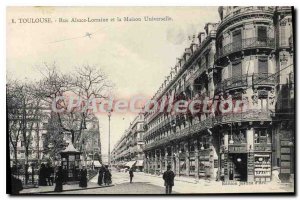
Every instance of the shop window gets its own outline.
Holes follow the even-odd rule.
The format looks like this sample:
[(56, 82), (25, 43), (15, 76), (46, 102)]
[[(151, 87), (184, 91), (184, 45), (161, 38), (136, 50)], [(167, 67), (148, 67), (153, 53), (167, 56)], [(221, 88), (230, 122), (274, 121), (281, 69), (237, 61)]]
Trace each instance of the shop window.
[(190, 144), (190, 152), (194, 152), (195, 151), (195, 147), (193, 143), (191, 146)]
[(194, 173), (195, 171), (195, 161), (196, 160), (192, 159), (189, 161), (190, 169), (190, 173)]
[(248, 142), (246, 140), (246, 130), (236, 130), (238, 131), (234, 131), (233, 134), (232, 138), (235, 145), (236, 144), (240, 144)]
[(271, 131), (267, 129), (257, 129), (256, 131), (255, 129), (254, 142), (254, 143), (258, 144), (262, 144), (271, 143)]

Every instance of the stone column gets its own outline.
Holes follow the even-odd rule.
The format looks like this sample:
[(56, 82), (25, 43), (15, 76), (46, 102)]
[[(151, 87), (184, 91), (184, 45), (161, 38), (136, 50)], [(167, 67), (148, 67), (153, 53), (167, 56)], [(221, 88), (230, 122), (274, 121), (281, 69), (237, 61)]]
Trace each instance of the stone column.
[(175, 152), (176, 150), (176, 159), (175, 157), (176, 163), (176, 176), (179, 176), (180, 174), (180, 163), (179, 154), (179, 150), (180, 146), (178, 145), (175, 146), (176, 148)]
[(247, 163), (247, 181), (249, 182), (253, 182), (254, 180), (254, 147), (254, 129), (252, 128), (246, 131), (247, 143), (247, 150), (248, 154)]
[(159, 155), (160, 169), (160, 173), (163, 173), (162, 162), (163, 164), (162, 152), (161, 148), (159, 151)]
[(190, 165), (189, 160), (190, 162), (189, 155), (189, 144), (187, 141), (185, 144), (185, 149), (184, 147), (185, 152), (185, 156), (186, 168), (186, 175), (189, 176), (190, 172)]
[(165, 168), (164, 171), (168, 170), (167, 169), (168, 163), (168, 156), (171, 156), (169, 155), (168, 155), (168, 151), (167, 147), (164, 149), (165, 153), (165, 162), (164, 160), (165, 164)]
[(195, 149), (195, 177), (197, 181), (199, 178), (199, 151), (197, 143), (197, 140), (193, 142), (195, 143), (193, 144)]
[(155, 175), (157, 171), (157, 164), (158, 160), (156, 150), (154, 150), (154, 169), (155, 173), (154, 171)]
[(148, 161), (149, 173), (150, 173), (153, 168), (153, 156), (152, 152), (150, 152)]
[(176, 167), (175, 169), (176, 163), (175, 150), (175, 146), (172, 145), (171, 148), (171, 161), (172, 165), (171, 168), (172, 166), (172, 170), (175, 174)]
[(228, 181), (229, 179), (228, 159), (228, 144), (229, 138), (227, 130), (224, 134), (224, 148), (225, 148), (223, 156), (224, 158), (224, 177), (225, 181)]
[(147, 173), (148, 173), (148, 169), (147, 158), (148, 154), (147, 156), (147, 152), (145, 152), (144, 163), (144, 172)]

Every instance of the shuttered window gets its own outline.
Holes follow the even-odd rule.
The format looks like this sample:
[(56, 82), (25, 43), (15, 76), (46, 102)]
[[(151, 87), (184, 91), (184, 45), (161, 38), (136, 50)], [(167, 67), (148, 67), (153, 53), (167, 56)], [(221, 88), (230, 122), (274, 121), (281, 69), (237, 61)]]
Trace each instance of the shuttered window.
[(265, 42), (267, 39), (267, 28), (264, 26), (258, 26), (257, 31), (257, 38), (258, 36), (257, 40), (261, 42)]
[(280, 27), (280, 45), (284, 46), (288, 45), (288, 38), (286, 32), (286, 27), (287, 26), (283, 25), (281, 26)]
[(238, 61), (236, 61), (232, 63), (232, 68), (231, 73), (232, 71), (232, 77), (238, 77), (242, 76), (242, 64), (240, 60)]
[(261, 74), (263, 73), (266, 74), (268, 73), (268, 61), (267, 57), (262, 57), (258, 59), (258, 73)]
[(236, 30), (232, 32), (232, 37), (233, 47), (233, 51), (238, 50), (242, 47), (242, 39), (241, 30), (239, 29), (240, 30)]

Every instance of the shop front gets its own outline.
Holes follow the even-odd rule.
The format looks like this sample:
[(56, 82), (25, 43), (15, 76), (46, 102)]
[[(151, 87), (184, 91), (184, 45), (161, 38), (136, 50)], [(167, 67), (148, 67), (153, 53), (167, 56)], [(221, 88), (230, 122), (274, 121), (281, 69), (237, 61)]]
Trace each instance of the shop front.
[(257, 182), (267, 182), (271, 181), (272, 173), (272, 164), (271, 139), (272, 133), (271, 129), (258, 127), (258, 128), (243, 129), (243, 127), (242, 127), (224, 132), (221, 138), (220, 159), (220, 174), (221, 180), (226, 181)]

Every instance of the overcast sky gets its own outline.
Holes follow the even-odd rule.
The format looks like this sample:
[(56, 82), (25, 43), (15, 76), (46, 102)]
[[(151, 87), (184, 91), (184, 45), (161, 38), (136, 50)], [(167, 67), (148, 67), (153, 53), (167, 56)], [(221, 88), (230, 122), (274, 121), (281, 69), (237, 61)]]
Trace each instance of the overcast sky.
[[(190, 42), (187, 37), (204, 30), (203, 29), (206, 22), (219, 22), (217, 7), (175, 7), (121, 8), (79, 7), (75, 8), (67, 7), (49, 8), (38, 7), (34, 8), (8, 8), (7, 13), (7, 72), (9, 76), (19, 79), (39, 79), (40, 75), (39, 68), (44, 62), (51, 64), (55, 62), (62, 72), (69, 72), (76, 67), (84, 64), (95, 65), (104, 71), (115, 85), (115, 93), (117, 97), (128, 98), (140, 94), (152, 97), (157, 90), (176, 62), (176, 57), (180, 57)], [(58, 23), (59, 18), (92, 18), (109, 18), (118, 17), (122, 18), (127, 17), (142, 17), (146, 16), (161, 17), (169, 16), (173, 20), (165, 22), (116, 22), (78, 23)], [(111, 119), (111, 150), (135, 116), (130, 113), (118, 114), (113, 113)], [(103, 154), (107, 153), (108, 143), (108, 117), (102, 114), (99, 118)], [(38, 17), (52, 18), (53, 24), (29, 24), (11, 23), (12, 19), (25, 18), (35, 18)], [(94, 33), (91, 38), (87, 37), (52, 43), (55, 41), (84, 36), (87, 32)]]

